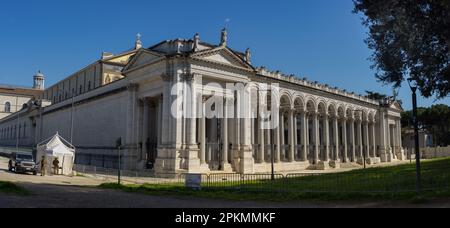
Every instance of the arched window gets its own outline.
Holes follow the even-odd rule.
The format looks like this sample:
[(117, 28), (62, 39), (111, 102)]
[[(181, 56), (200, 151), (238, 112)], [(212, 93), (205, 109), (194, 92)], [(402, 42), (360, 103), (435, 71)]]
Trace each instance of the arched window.
[(5, 105), (4, 110), (6, 113), (10, 113), (11, 111), (11, 103), (10, 102), (6, 102)]

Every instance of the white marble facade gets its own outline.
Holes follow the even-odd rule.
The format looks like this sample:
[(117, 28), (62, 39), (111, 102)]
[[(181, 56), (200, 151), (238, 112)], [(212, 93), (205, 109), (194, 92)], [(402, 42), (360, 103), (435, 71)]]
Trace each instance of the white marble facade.
[[(55, 131), (68, 135), (72, 130), (74, 144), (85, 154), (111, 155), (117, 152), (109, 148), (114, 146), (116, 138), (122, 137), (125, 145), (124, 154), (126, 169), (153, 169), (158, 173), (208, 173), (214, 171), (246, 173), (265, 173), (270, 171), (272, 159), (277, 172), (300, 171), (306, 169), (324, 169), (339, 168), (347, 163), (372, 164), (404, 158), (401, 140), (400, 114), (402, 110), (398, 102), (388, 100), (381, 102), (314, 82), (252, 66), (250, 51), (241, 53), (227, 47), (227, 34), (223, 30), (220, 45), (214, 45), (202, 42), (197, 34), (192, 40), (179, 39), (162, 42), (149, 48), (138, 48), (131, 58), (124, 64), (121, 73), (124, 78), (68, 100), (35, 110), (30, 109), (24, 114), (36, 123), (32, 129), (34, 138), (22, 144), (33, 144)], [(75, 130), (55, 123), (66, 122), (75, 114)], [(2, 119), (0, 123), (0, 128), (14, 120)], [(271, 113), (270, 118), (260, 113)], [(209, 117), (211, 112), (219, 115)], [(88, 163), (80, 159), (79, 163)], [(7, 142), (0, 139), (0, 144)]]

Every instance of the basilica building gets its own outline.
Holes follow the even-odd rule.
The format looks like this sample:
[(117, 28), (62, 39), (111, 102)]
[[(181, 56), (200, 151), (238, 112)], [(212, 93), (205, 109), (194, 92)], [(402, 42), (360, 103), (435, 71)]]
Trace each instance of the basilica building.
[(100, 59), (70, 76), (30, 97), (27, 105), (0, 120), (0, 147), (6, 147), (18, 144), (22, 147), (34, 147), (40, 142), (58, 133), (76, 146), (76, 164), (110, 168), (118, 167), (118, 153), (116, 142), (120, 138), (122, 142), (122, 167), (132, 170), (153, 170), (157, 173), (208, 173), (212, 172), (261, 173), (270, 172), (273, 162), (276, 172), (296, 172), (308, 169), (325, 170), (365, 164), (374, 164), (405, 159), (401, 138), (401, 103), (392, 99), (377, 101), (348, 91), (295, 76), (252, 65), (250, 49), (242, 52), (231, 49), (228, 45), (228, 32), (223, 29), (218, 45), (202, 42), (198, 33), (190, 40), (178, 39), (165, 41), (144, 49), (139, 35), (133, 49), (120, 54), (103, 53)]

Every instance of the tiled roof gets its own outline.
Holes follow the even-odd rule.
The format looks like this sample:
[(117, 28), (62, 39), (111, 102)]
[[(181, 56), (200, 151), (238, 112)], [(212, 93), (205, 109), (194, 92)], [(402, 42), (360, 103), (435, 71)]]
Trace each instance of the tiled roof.
[(30, 88), (13, 87), (13, 86), (0, 85), (0, 94), (4, 94), (19, 95), (31, 97), (36, 97), (42, 93), (43, 91)]

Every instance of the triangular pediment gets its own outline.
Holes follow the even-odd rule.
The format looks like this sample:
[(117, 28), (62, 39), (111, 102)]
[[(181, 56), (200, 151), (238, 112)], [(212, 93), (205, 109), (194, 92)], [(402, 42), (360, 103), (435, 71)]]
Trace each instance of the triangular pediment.
[(215, 49), (199, 52), (192, 55), (193, 58), (213, 63), (225, 65), (235, 67), (251, 70), (254, 68), (240, 57), (226, 47), (220, 47)]
[(133, 56), (131, 60), (127, 65), (124, 70), (125, 71), (145, 65), (159, 60), (163, 58), (164, 58), (164, 56), (158, 53), (144, 49), (141, 49), (141, 50), (137, 52), (135, 56)]
[(390, 108), (393, 109), (399, 110), (403, 111), (403, 109), (402, 105), (400, 101), (395, 101), (391, 103)]

